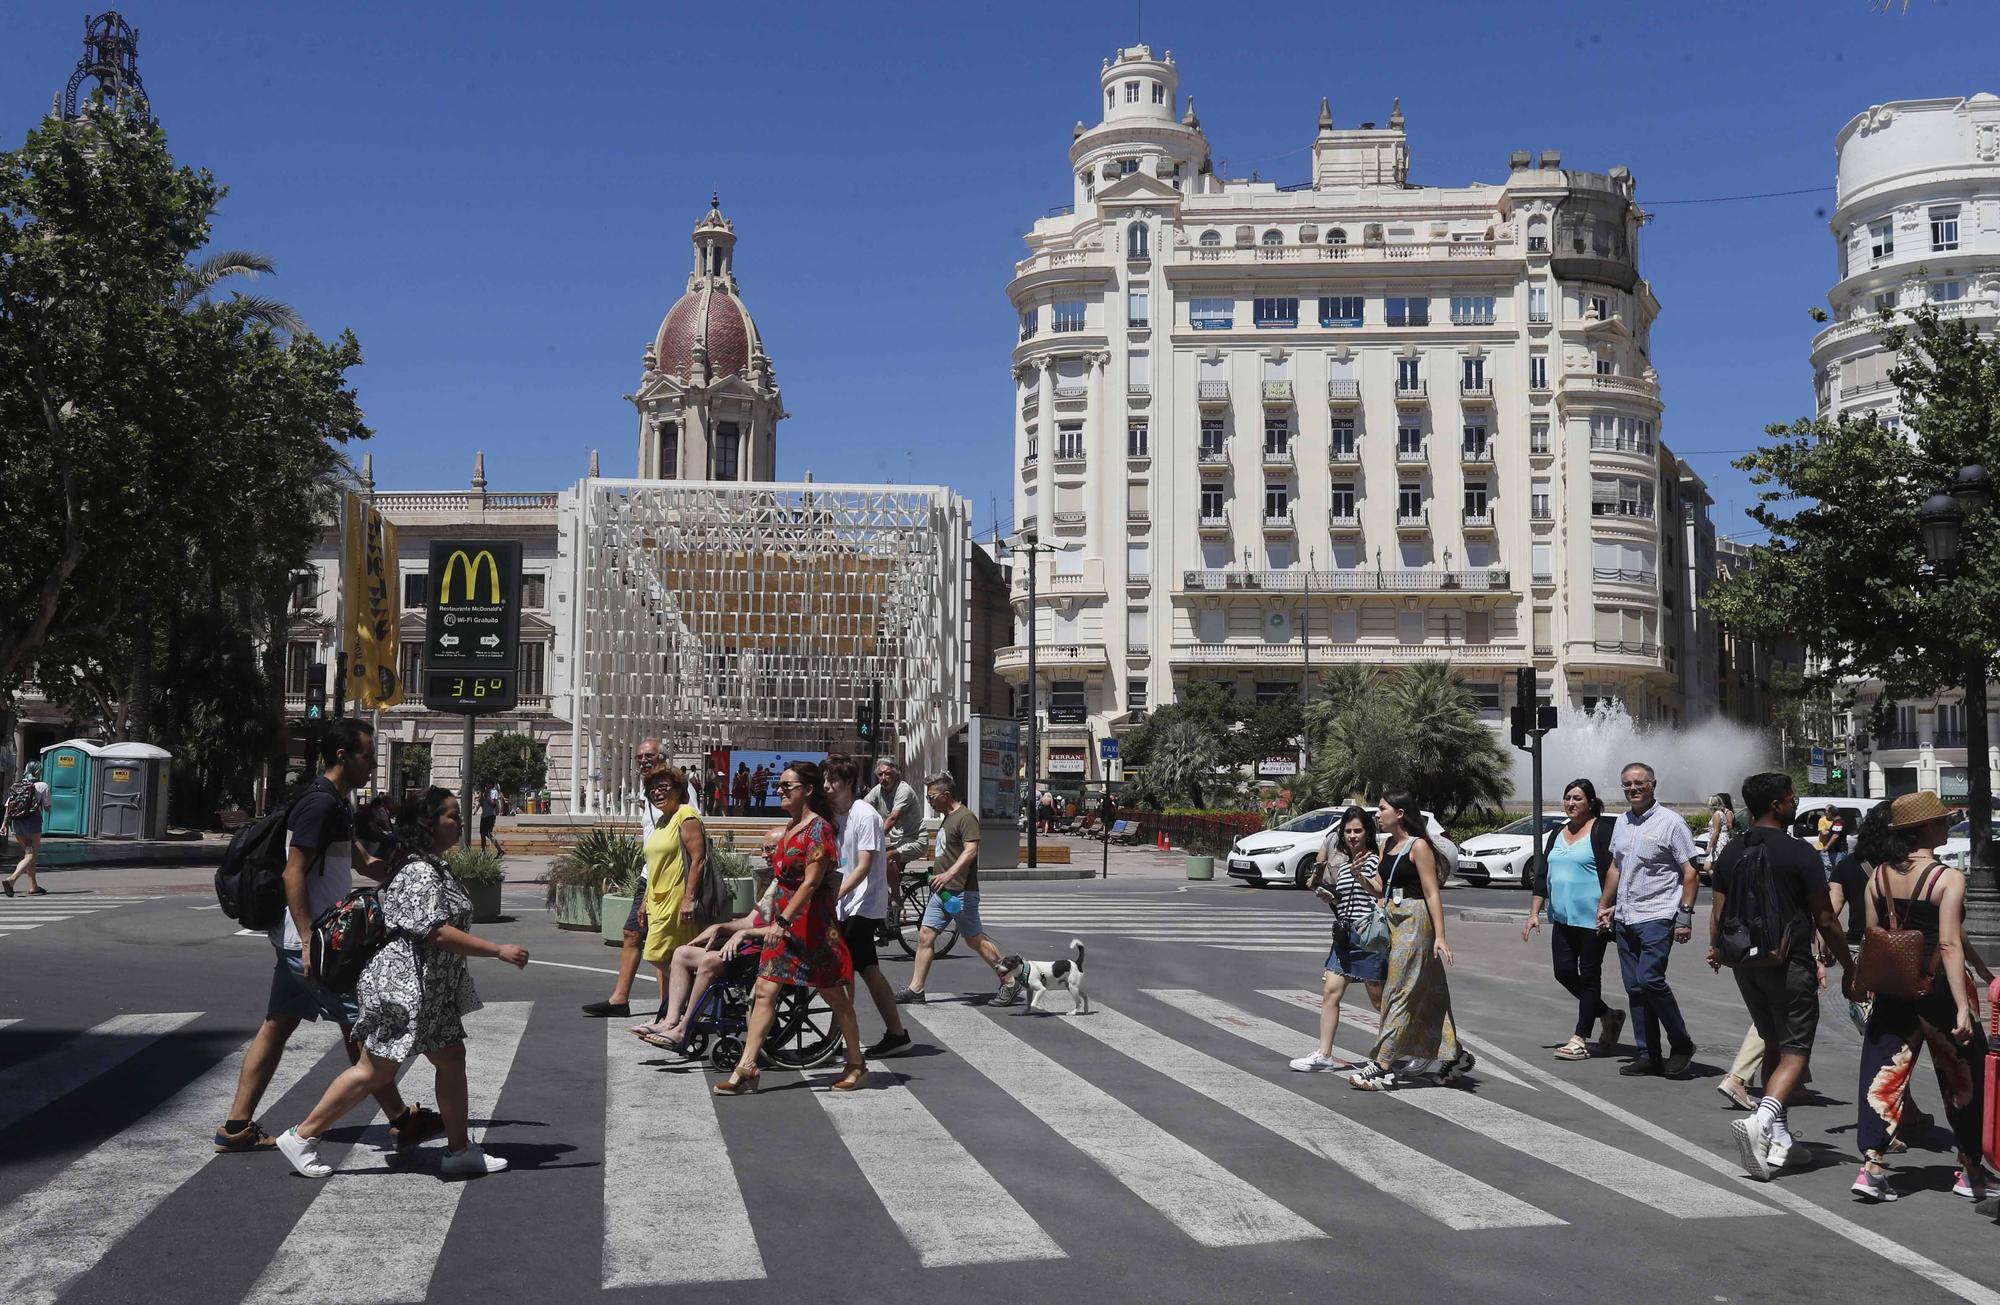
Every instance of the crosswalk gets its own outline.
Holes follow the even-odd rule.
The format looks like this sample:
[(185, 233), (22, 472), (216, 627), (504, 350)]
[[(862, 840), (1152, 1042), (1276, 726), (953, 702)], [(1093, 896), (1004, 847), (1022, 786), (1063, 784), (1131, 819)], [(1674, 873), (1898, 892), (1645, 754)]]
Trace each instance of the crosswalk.
[[(1653, 1218), (1662, 1241), (1702, 1239), (1677, 1223), (1802, 1215), (1798, 1199), (1739, 1181), (1647, 1131), (1600, 1119), (1559, 1093), (1526, 1091), (1545, 1072), (1520, 1065), (1523, 1081), (1373, 1095), (1349, 1092), (1334, 1075), (1291, 1075), (1282, 1060), (1310, 1046), (1310, 992), (1280, 989), (1222, 994), (1160, 987), (1132, 994), (1086, 1018), (1032, 1017), (944, 999), (905, 1009), (929, 1055), (877, 1064), (871, 1089), (846, 1095), (823, 1091), (829, 1072), (766, 1071), (764, 1097), (719, 1104), (701, 1064), (673, 1065), (638, 1047), (616, 1023), (603, 1029), (603, 1106), (530, 1122), (588, 1155), (601, 1136), (601, 1255), (583, 1258), (571, 1293), (764, 1281), (796, 1254), (796, 1210), (857, 1201), (927, 1269), (1103, 1257), (1108, 1249), (1092, 1231), (1055, 1219), (1003, 1178), (1025, 1154), (1051, 1155), (1050, 1173), (1094, 1172), (1093, 1201), (1128, 1203), (1122, 1217), (1189, 1251), (1344, 1245), (1384, 1225), (1440, 1236), (1534, 1228), (1539, 1238), (1589, 1238), (1611, 1211), (1624, 1229)], [(0, 1301), (54, 1305), (145, 1222), (176, 1210), (199, 1221), (190, 1187), (210, 1163), (233, 1164), (232, 1183), (268, 1186), (274, 1212), (302, 1191), (278, 1157), (215, 1158), (206, 1137), (227, 1109), (245, 1049), (240, 1047), (80, 1155), (61, 1155), (25, 1190), (0, 1178)], [(387, 1126), (378, 1115), (351, 1144), (323, 1148), (337, 1172), (278, 1227), (230, 1293), (247, 1302), (426, 1300), (460, 1227), (466, 1184), (440, 1182), (433, 1160), (389, 1162)], [(0, 1072), (0, 1152), (76, 1094), (199, 1026), (200, 1011), (116, 1015)], [(476, 1138), (522, 1074), (555, 1070), (578, 1082), (596, 1067), (560, 1061), (536, 1037), (574, 1016), (527, 1001), (498, 1001), (467, 1018), (469, 1107)], [(798, 1152), (798, 1131), (825, 1135), (866, 1186), (819, 1190), (804, 1171), (781, 1209), (768, 1186), (745, 1178), (766, 1146)], [(266, 1103), (298, 1086), (324, 1084), (341, 1064), (330, 1028), (305, 1025), (278, 1067)], [(1313, 1184), (1371, 1196), (1348, 1205), (1304, 1199), (1282, 1176), (1302, 1152), (1325, 1171)], [(2000, 1305), (1991, 1290), (1898, 1247), (1899, 1261), (1976, 1305)], [(1007, 1133), (963, 1127), (968, 1109), (991, 1116), (1001, 1099), (1021, 1120)], [(428, 1064), (419, 1060), (404, 1083), (409, 1098), (435, 1100)], [(483, 1255), (543, 1255), (524, 1239), (508, 1238)], [(663, 1209), (700, 1208), (663, 1237)], [(537, 1184), (543, 1177), (520, 1170), (490, 1183)]]
[(1107, 937), (1204, 947), (1223, 951), (1326, 956), (1330, 945), (1330, 914), (1322, 909), (1225, 905), (1213, 900), (1214, 890), (1151, 896), (1122, 893), (1093, 892), (1010, 899), (998, 894), (985, 894), (980, 909), (983, 922), (998, 934), (1010, 927), (1068, 931), (1084, 938)]
[(87, 892), (34, 896), (22, 893), (10, 898), (0, 897), (0, 938), (21, 934), (52, 924), (75, 920), (152, 900), (151, 896), (109, 895)]

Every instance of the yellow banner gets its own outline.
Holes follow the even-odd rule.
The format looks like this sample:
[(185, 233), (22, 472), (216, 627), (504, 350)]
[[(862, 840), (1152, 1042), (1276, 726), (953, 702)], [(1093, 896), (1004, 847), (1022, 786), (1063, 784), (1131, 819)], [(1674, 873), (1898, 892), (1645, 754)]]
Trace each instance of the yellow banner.
[(405, 700), (405, 687), (399, 680), (398, 663), (400, 605), (399, 558), (396, 527), (352, 493), (347, 500), (344, 570), (347, 627), (343, 633), (348, 655), (348, 688), (357, 708), (374, 709), (396, 706)]

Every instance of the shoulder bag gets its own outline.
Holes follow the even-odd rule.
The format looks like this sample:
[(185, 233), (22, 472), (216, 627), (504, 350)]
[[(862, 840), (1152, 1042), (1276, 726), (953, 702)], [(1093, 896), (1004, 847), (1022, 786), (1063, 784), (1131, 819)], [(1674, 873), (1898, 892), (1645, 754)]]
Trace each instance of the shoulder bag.
[[(1896, 899), (1888, 890), (1885, 867), (1876, 868), (1874, 887), (1882, 902), (1888, 926), (1870, 925), (1864, 935), (1853, 981), (1855, 988), (1880, 996), (1913, 999), (1928, 995), (1934, 978), (1927, 963), (1926, 938), (1921, 930), (1901, 928), (1896, 911)], [(1919, 883), (1916, 898), (1926, 898), (1943, 866), (1937, 866)]]
[[(1382, 867), (1378, 858), (1377, 871), (1384, 886), (1384, 898), (1371, 898), (1367, 915), (1348, 923), (1350, 945), (1372, 953), (1388, 953), (1391, 943), (1391, 930), (1384, 903), (1391, 869)], [(1399, 862), (1406, 853), (1398, 853)]]

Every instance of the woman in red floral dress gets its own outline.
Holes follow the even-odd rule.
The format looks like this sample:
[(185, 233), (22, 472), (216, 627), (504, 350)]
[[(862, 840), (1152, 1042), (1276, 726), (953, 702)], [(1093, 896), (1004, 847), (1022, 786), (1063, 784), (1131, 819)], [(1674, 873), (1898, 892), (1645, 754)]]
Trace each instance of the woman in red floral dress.
[(819, 765), (801, 760), (785, 768), (778, 786), (779, 800), (789, 820), (772, 859), (777, 889), (772, 924), (747, 934), (764, 940), (742, 1056), (730, 1077), (713, 1088), (718, 1096), (742, 1095), (758, 1090), (760, 1052), (774, 1022), (778, 990), (785, 985), (813, 987), (826, 1000), (844, 1039), (847, 1055), (845, 1070), (831, 1086), (834, 1091), (853, 1091), (865, 1085), (867, 1073), (856, 1016), (846, 985), (852, 979), (852, 965), (835, 920), (838, 848), (833, 813)]

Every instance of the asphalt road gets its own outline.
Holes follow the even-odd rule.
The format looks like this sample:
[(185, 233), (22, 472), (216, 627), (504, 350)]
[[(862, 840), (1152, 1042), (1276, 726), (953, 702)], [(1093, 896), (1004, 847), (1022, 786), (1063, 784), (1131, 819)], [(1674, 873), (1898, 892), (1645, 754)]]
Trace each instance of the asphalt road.
[[(1148, 877), (992, 886), (986, 924), (1005, 949), (1051, 959), (1080, 936), (1094, 1015), (1025, 1016), (980, 1007), (989, 974), (963, 947), (936, 968), (914, 1055), (884, 1062), (869, 1091), (840, 1097), (822, 1090), (837, 1069), (767, 1075), (755, 1098), (713, 1100), (706, 1068), (684, 1066), (576, 1010), (606, 990), (615, 950), (553, 927), (534, 888), (509, 890), (511, 920), (479, 931), (533, 950), (527, 971), (475, 962), (485, 1009), (469, 1021), (473, 1120), (512, 1172), (446, 1184), (425, 1164), (389, 1167), (362, 1111), (329, 1140), (341, 1172), (322, 1184), (293, 1176), (279, 1156), (213, 1156), (208, 1141), (234, 1085), (234, 1059), (261, 1018), (271, 952), (214, 911), (197, 872), (174, 875), (51, 875), (51, 896), (0, 907), (0, 1300), (122, 1302), (713, 1299), (719, 1284), (737, 1301), (1008, 1300), (1219, 1301), (1641, 1298), (1651, 1302), (1853, 1300), (2000, 1302), (2000, 1230), (1951, 1193), (1949, 1151), (1915, 1150), (1897, 1168), (1900, 1203), (1866, 1208), (1850, 1201), (1857, 1040), (1849, 1027), (1824, 1025), (1815, 1096), (1792, 1112), (1811, 1164), (1767, 1186), (1740, 1177), (1722, 1098), (1711, 1089), (1747, 1024), (1732, 983), (1683, 948), (1671, 972), (1703, 1054), (1689, 1082), (1619, 1079), (1615, 1060), (1553, 1061), (1575, 1008), (1547, 974), (1547, 942), (1522, 943), (1518, 924), (1477, 917), (1526, 905), (1517, 891), (1459, 889), (1449, 894), (1457, 1023), (1482, 1060), (1471, 1086), (1363, 1095), (1336, 1076), (1289, 1073), (1286, 1058), (1310, 1050), (1327, 915), (1304, 893)], [(343, 1061), (324, 1031), (302, 1035), (260, 1117), (275, 1131), (301, 1118)], [(1339, 1046), (1358, 1057), (1373, 1040), (1351, 1002)], [(429, 1101), (429, 1073), (418, 1065), (405, 1093)], [(1927, 1072), (1918, 1094), (1938, 1110)]]

